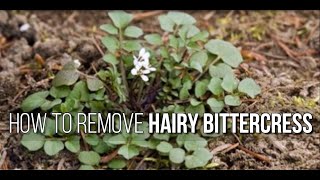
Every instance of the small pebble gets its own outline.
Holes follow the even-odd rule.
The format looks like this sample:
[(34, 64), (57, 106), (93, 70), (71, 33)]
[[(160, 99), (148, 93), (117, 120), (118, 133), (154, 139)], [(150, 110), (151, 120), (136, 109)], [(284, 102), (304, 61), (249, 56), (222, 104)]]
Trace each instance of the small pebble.
[(20, 27), (20, 31), (23, 32), (28, 31), (28, 30), (30, 27), (31, 26), (27, 23), (26, 23), (21, 26)]

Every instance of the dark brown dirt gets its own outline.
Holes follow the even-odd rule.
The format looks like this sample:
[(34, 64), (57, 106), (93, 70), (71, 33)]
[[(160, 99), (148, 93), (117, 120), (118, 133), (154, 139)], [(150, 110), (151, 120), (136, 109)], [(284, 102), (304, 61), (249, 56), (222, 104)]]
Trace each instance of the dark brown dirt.
[[(279, 135), (275, 134), (233, 135), (231, 134), (212, 139), (209, 147), (214, 150), (219, 147), (240, 142), (247, 149), (269, 158), (271, 162), (262, 161), (237, 147), (225, 152), (218, 152), (212, 161), (217, 169), (320, 169), (320, 29), (319, 25), (320, 11), (187, 11), (196, 17), (200, 26), (209, 30), (211, 37), (224, 39), (230, 41), (242, 50), (245, 61), (239, 69), (238, 74), (252, 77), (262, 86), (263, 93), (253, 101), (248, 100), (239, 107), (231, 110), (236, 112), (311, 112), (314, 117), (312, 123), (314, 130), (312, 134)], [(98, 39), (104, 34), (98, 30), (99, 25), (108, 21), (105, 11), (0, 11), (0, 154), (6, 158), (0, 169), (57, 169), (59, 163), (63, 165), (63, 169), (75, 169), (79, 168), (79, 163), (71, 153), (63, 152), (54, 157), (48, 157), (42, 152), (30, 153), (20, 145), (19, 141), (22, 136), (8, 133), (8, 113), (17, 111), (20, 103), (28, 93), (48, 87), (48, 72), (57, 71), (56, 67), (72, 59), (78, 59), (84, 64), (85, 70), (92, 71), (91, 66), (101, 63), (101, 55), (94, 44), (94, 38)], [(148, 33), (159, 32), (159, 27), (156, 23), (155, 17), (150, 17), (134, 22)], [(26, 32), (20, 33), (19, 28), (23, 23), (29, 23), (32, 27)], [(35, 59), (37, 53), (44, 59), (45, 64), (39, 66)], [(148, 168), (149, 164), (144, 163), (140, 168)]]

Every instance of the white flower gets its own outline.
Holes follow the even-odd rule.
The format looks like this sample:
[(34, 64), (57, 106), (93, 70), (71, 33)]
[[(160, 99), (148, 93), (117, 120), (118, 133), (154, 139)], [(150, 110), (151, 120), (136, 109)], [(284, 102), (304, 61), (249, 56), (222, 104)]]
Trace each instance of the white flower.
[(149, 65), (149, 61), (150, 53), (148, 52), (146, 52), (145, 48), (142, 48), (139, 52), (139, 54), (138, 59), (136, 56), (132, 56), (134, 57), (134, 62), (133, 62), (136, 67), (140, 67), (144, 66), (146, 69)]
[(139, 57), (138, 58), (134, 56), (134, 65), (135, 67), (131, 70), (131, 74), (134, 75), (139, 75), (142, 79), (144, 81), (148, 81), (149, 79), (147, 75), (148, 74), (154, 71), (156, 71), (156, 69), (149, 64), (149, 61), (150, 53), (148, 52), (143, 48), (142, 48), (139, 53)]
[(26, 23), (21, 26), (20, 27), (20, 31), (23, 32), (27, 31), (30, 27), (31, 26), (27, 23)]
[(74, 62), (76, 66), (76, 68), (79, 68), (81, 64), (79, 60), (77, 59), (75, 60), (74, 61)]

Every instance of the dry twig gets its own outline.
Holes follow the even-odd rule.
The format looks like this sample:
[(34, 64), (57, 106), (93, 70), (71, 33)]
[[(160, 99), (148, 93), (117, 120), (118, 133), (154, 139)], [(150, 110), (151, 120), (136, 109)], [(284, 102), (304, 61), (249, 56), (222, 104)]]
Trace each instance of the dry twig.
[(6, 150), (3, 150), (0, 161), (0, 169), (4, 169), (3, 166), (5, 162), (7, 155), (7, 154)]
[(65, 158), (62, 158), (59, 162), (57, 168), (57, 170), (64, 170), (65, 169), (64, 166)]
[(113, 159), (118, 155), (118, 149), (109, 154), (101, 158), (100, 162), (103, 163), (107, 163)]
[(137, 21), (147, 18), (155, 16), (163, 13), (165, 11), (161, 10), (157, 10), (153, 11), (150, 11), (139, 13), (134, 14), (133, 17), (134, 20)]
[(239, 149), (247, 153), (257, 159), (268, 163), (272, 163), (271, 162), (269, 158), (265, 156), (254, 152), (248, 149), (241, 145), (237, 147), (239, 148)]

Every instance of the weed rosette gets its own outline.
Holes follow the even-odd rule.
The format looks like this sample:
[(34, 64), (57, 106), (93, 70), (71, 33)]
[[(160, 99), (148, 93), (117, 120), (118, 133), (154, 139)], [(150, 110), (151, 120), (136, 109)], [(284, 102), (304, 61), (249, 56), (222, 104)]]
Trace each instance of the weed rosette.
[[(196, 20), (188, 14), (180, 12), (171, 12), (159, 16), (158, 20), (163, 33), (144, 34), (143, 29), (130, 24), (134, 16), (123, 11), (112, 11), (107, 14), (113, 22), (109, 24), (104, 24), (99, 27), (107, 34), (100, 40), (106, 49), (103, 59), (106, 64), (106, 68), (97, 69), (97, 74), (85, 74), (79, 70), (80, 64), (78, 60), (67, 62), (59, 72), (54, 76), (51, 88), (30, 95), (21, 103), (22, 112), (43, 112), (50, 113), (54, 112), (69, 113), (75, 117), (80, 113), (98, 112), (105, 115), (111, 112), (119, 112), (127, 114), (134, 112), (142, 112), (146, 114), (152, 112), (165, 113), (188, 113), (201, 115), (206, 112), (218, 113), (222, 111), (226, 111), (232, 106), (239, 106), (243, 98), (254, 98), (262, 91), (253, 79), (247, 77), (241, 79), (233, 72), (243, 60), (239, 50), (229, 42), (217, 39), (209, 39), (209, 33), (196, 27)], [(157, 162), (157, 157), (166, 162), (167, 166), (172, 166), (191, 169), (208, 167), (213, 156), (208, 149), (207, 139), (200, 132), (193, 134), (149, 134), (147, 129), (144, 134), (126, 133), (113, 133), (95, 134), (75, 133), (75, 122), (64, 124), (58, 121), (58, 131), (54, 131), (55, 121), (49, 118), (43, 133), (30, 133), (23, 135), (21, 142), (29, 151), (36, 151), (43, 149), (47, 155), (53, 156), (65, 149), (78, 155), (78, 159), (81, 163), (80, 169), (98, 169), (103, 164), (107, 164), (106, 168), (119, 169), (127, 168), (128, 160), (152, 154), (154, 156), (144, 159)], [(66, 127), (72, 130), (69, 134), (61, 130)], [(142, 128), (148, 129), (148, 122), (143, 122)]]

